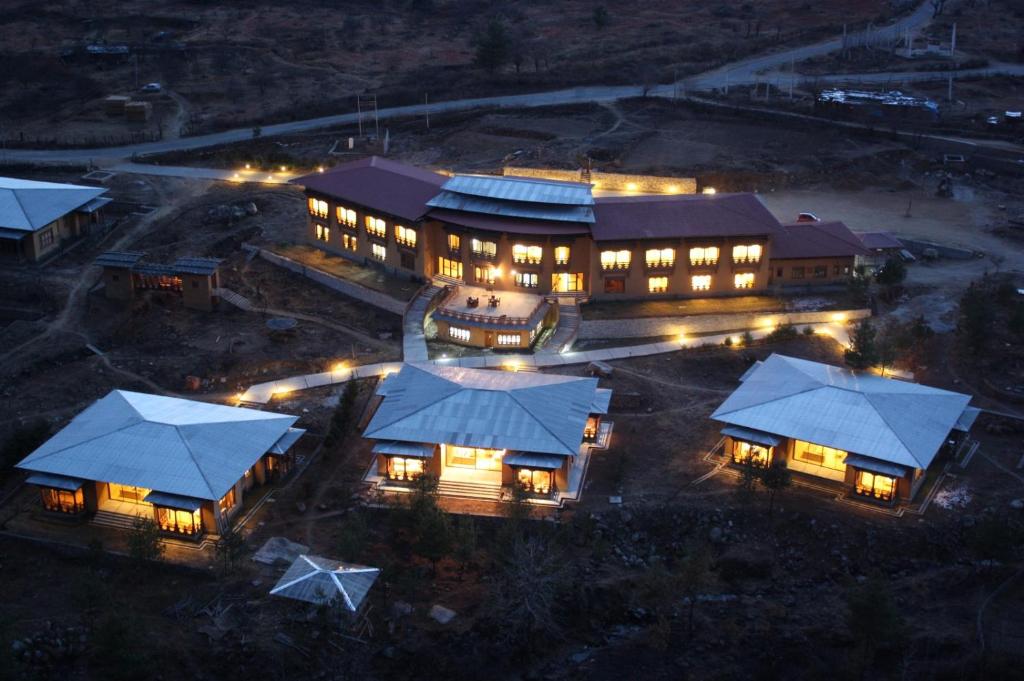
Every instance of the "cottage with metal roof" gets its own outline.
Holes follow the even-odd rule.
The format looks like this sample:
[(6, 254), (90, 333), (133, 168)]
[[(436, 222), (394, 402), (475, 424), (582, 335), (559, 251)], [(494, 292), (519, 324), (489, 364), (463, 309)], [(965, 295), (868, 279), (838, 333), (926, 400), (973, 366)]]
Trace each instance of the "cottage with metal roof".
[(96, 516), (109, 524), (128, 526), (135, 516), (151, 517), (165, 533), (194, 538), (224, 529), (242, 506), (245, 492), (287, 474), (293, 463), (292, 447), (305, 430), (294, 428), (295, 416), (115, 389), (76, 416), (71, 422), (16, 466), (30, 473), (26, 482), (39, 488), (44, 511), (82, 517)]
[(364, 437), (373, 440), (376, 465), (368, 474), (386, 489), (401, 489), (426, 472), (439, 478), (441, 494), (477, 496), (496, 499), (515, 484), (537, 498), (549, 501), (578, 497), (591, 448), (606, 444), (611, 425), (600, 420), (607, 411), (612, 391), (597, 387), (598, 379), (532, 373), (407, 364), (397, 373), (388, 376), (378, 389), (372, 418), (364, 430)]
[(852, 275), (859, 259), (869, 254), (862, 241), (842, 221), (808, 221), (782, 225), (772, 238), (771, 279), (772, 284), (782, 286), (809, 286), (842, 283)]
[(0, 257), (37, 262), (60, 252), (63, 247), (89, 233), (91, 226), (100, 222), (100, 209), (111, 201), (103, 196), (107, 189), (68, 184), (44, 182), (0, 176)]
[(138, 291), (150, 290), (171, 292), (180, 295), (186, 308), (211, 311), (219, 298), (220, 275), (219, 270), (222, 259), (205, 257), (182, 257), (169, 264), (142, 262), (146, 254), (139, 252), (105, 252), (95, 259), (93, 264), (103, 268), (102, 279), (106, 298), (117, 300), (132, 300)]
[(956, 441), (969, 431), (980, 410), (969, 406), (970, 396), (963, 394), (772, 353), (769, 358), (752, 366), (741, 379), (741, 384), (710, 417), (723, 423), (725, 453), (737, 464), (764, 465), (783, 460), (789, 468), (801, 474), (835, 481), (848, 488), (853, 495), (886, 503), (907, 502), (915, 497), (925, 478), (925, 473), (951, 441)]

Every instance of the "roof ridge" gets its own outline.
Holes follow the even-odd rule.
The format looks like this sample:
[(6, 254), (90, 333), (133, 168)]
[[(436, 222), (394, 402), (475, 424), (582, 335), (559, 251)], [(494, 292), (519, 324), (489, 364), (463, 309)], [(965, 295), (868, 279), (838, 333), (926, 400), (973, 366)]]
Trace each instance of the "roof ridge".
[[(888, 418), (880, 411), (871, 398), (868, 393), (861, 393), (872, 409), (886, 425), (917, 465), (920, 468), (925, 468), (916, 454), (907, 444), (900, 433), (896, 430)], [(913, 395), (910, 393), (898, 393), (901, 394), (911, 395), (916, 398), (923, 397), (923, 395)]]
[(579, 445), (573, 446), (568, 444), (557, 435), (524, 404), (512, 393), (515, 391), (507, 391), (510, 398), (515, 402), (539, 425), (546, 431), (557, 441), (570, 450), (571, 455), (575, 455), (579, 449)]
[(11, 188), (7, 190), (10, 191), (15, 201), (18, 205), (25, 220), (31, 230), (35, 232), (35, 226), (31, 218), (28, 214), (19, 196), (19, 189)]
[[(139, 420), (120, 427), (89, 438), (84, 439), (39, 456), (32, 459), (30, 463), (47, 458), (56, 454), (61, 453), (71, 448), (80, 446), (86, 443), (91, 442), (146, 422), (136, 411)], [(33, 454), (29, 454), (27, 458), (18, 464), (25, 462)]]
[(205, 472), (200, 465), (192, 448), (187, 439), (181, 431), (180, 426), (174, 425), (166, 424), (173, 428), (178, 435), (187, 450), (192, 461), (203, 480), (206, 484), (211, 496), (218, 498), (217, 493), (213, 489), (211, 484)]

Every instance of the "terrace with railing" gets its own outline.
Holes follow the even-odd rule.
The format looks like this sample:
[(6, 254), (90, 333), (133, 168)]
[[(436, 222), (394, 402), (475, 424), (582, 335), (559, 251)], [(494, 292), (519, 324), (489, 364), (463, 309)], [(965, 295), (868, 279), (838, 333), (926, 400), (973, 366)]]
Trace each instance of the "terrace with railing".
[(526, 326), (536, 323), (546, 310), (549, 304), (542, 296), (511, 291), (490, 291), (483, 288), (464, 286), (447, 286), (438, 305), (434, 312), (434, 316), (450, 321), (457, 321), (481, 324), (509, 326)]

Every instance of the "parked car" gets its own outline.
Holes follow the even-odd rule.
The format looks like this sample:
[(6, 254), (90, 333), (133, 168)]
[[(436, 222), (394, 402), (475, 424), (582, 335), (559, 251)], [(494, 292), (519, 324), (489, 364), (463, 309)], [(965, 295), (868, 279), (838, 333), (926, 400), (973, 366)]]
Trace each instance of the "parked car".
[(815, 214), (808, 212), (800, 212), (797, 218), (797, 223), (815, 222), (819, 222), (820, 220)]
[(152, 82), (143, 86), (142, 89), (143, 92), (152, 93), (157, 93), (161, 92), (162, 88), (161, 84), (157, 82)]

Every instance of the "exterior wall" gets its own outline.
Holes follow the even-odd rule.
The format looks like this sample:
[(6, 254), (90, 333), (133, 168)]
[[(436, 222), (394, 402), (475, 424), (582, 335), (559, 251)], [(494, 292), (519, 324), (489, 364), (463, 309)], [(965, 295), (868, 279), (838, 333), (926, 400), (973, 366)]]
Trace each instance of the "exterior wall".
[[(696, 178), (625, 174), (591, 170), (590, 181), (595, 189), (610, 191), (631, 191), (642, 193), (695, 194), (697, 190)], [(583, 182), (582, 170), (547, 169), (505, 166), (503, 170), (503, 175), (575, 182)]]
[[(530, 347), (530, 332), (523, 330), (513, 330), (509, 331), (475, 326), (470, 322), (462, 322), (450, 323), (445, 320), (436, 320), (439, 341), (472, 347), (506, 349), (525, 349)], [(449, 335), (450, 326), (469, 330), (470, 337), (469, 341), (456, 340)], [(517, 335), (521, 341), (515, 345), (498, 345), (497, 338), (499, 333), (503, 335)]]
[[(661, 239), (608, 242), (595, 242), (592, 249), (591, 263), (592, 281), (590, 289), (592, 298), (596, 300), (618, 300), (643, 298), (708, 297), (730, 295), (747, 295), (762, 292), (768, 288), (770, 276), (769, 264), (770, 252), (767, 235), (746, 238)], [(676, 259), (673, 268), (649, 269), (646, 264), (646, 250), (653, 248), (671, 248), (676, 249)], [(601, 251), (631, 250), (630, 266), (625, 269), (603, 270), (601, 263)], [(716, 265), (692, 266), (689, 260), (689, 248), (715, 246), (720, 249), (719, 259)], [(732, 246), (757, 244), (762, 246), (762, 255), (758, 263), (734, 263), (732, 259)], [(748, 289), (735, 289), (734, 274), (749, 272), (754, 274), (754, 286)], [(652, 275), (668, 277), (667, 291), (656, 293), (649, 292), (649, 279)], [(693, 290), (691, 278), (697, 275), (708, 275), (712, 276), (710, 290)], [(622, 292), (606, 292), (606, 283), (610, 280), (623, 280), (624, 286)]]
[(131, 300), (134, 295), (134, 287), (131, 271), (126, 269), (104, 268), (102, 275), (102, 280), (104, 284), (104, 294), (106, 298), (117, 300)]
[[(418, 279), (423, 277), (426, 269), (425, 260), (425, 248), (426, 236), (423, 222), (404, 220), (380, 211), (371, 210), (357, 204), (341, 203), (331, 197), (307, 192), (306, 197), (327, 201), (328, 213), (326, 219), (307, 212), (307, 242), (313, 246), (358, 262), (380, 267), (389, 272)], [(411, 247), (399, 244), (396, 237), (397, 224), (417, 231), (416, 247)], [(370, 236), (366, 228), (365, 219), (367, 215), (385, 220), (385, 237)], [(337, 210), (339, 206), (356, 211), (356, 227), (349, 227), (338, 221)], [(373, 244), (383, 245), (385, 249), (384, 261), (376, 258), (373, 253)], [(345, 234), (356, 237), (357, 247), (354, 251), (345, 247)], [(328, 227), (327, 240), (317, 239), (317, 224)], [(409, 267), (403, 265), (402, 253), (406, 253), (406, 263)]]
[(209, 275), (181, 274), (183, 303), (185, 307), (205, 311), (212, 311), (214, 298), (214, 277)]
[(218, 532), (217, 518), (218, 514), (216, 508), (216, 502), (208, 501), (204, 501), (200, 509), (200, 514), (204, 532)]
[[(783, 286), (812, 286), (816, 285), (842, 283), (854, 272), (854, 256), (849, 257), (794, 259), (772, 259), (770, 268), (771, 283)], [(814, 276), (816, 268), (825, 268), (825, 277)], [(794, 276), (794, 268), (803, 268), (803, 277)]]

